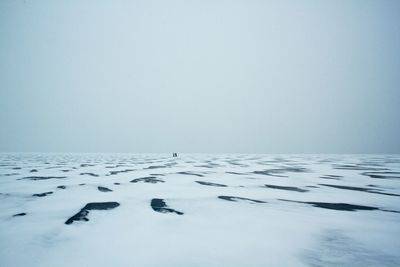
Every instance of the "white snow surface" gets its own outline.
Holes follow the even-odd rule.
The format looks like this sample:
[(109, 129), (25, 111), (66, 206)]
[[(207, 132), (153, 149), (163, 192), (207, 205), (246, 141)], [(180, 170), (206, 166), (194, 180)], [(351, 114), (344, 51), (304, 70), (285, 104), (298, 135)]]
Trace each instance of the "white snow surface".
[[(143, 267), (234, 266), (400, 266), (400, 155), (275, 155), (229, 154), (182, 154), (175, 158), (168, 154), (15, 154), (0, 154), (0, 266), (8, 267), (19, 266), (137, 266)], [(118, 202), (120, 206), (106, 210), (90, 210), (86, 220), (77, 220), (70, 224), (64, 223), (90, 202)], [(162, 199), (170, 210), (156, 211), (151, 205), (152, 199)], [(130, 182), (142, 177), (154, 177), (146, 181)], [(107, 192), (99, 191), (99, 186), (113, 190)], [(46, 192), (53, 192), (43, 197), (33, 195)], [(240, 197), (228, 199), (219, 196)], [(341, 203), (358, 206), (340, 206)], [(173, 210), (184, 213), (167, 212)]]

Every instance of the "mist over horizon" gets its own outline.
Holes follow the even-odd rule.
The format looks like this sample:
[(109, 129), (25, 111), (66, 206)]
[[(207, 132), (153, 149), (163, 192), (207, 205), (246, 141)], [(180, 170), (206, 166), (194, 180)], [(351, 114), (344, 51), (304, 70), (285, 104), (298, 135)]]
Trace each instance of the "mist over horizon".
[(0, 152), (39, 152), (216, 153), (308, 154), (321, 153), (400, 153), (400, 1), (379, 1), (292, 1), (130, 1), (49, 1), (7, 1), (0, 2)]

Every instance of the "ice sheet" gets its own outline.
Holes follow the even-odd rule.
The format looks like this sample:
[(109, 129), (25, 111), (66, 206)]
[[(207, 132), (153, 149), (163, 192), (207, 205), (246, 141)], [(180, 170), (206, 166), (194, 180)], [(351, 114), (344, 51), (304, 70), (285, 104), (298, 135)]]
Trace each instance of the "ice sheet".
[(174, 158), (166, 154), (0, 154), (0, 266), (213, 266), (400, 266), (400, 155), (317, 155), (185, 154)]

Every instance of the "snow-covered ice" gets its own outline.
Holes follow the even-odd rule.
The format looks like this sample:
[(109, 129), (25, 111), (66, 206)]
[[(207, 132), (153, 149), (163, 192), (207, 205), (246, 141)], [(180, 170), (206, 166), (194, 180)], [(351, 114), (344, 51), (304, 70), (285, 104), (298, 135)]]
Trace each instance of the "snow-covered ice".
[(0, 154), (0, 266), (12, 267), (17, 266), (171, 266), (175, 267), (202, 266), (400, 266), (400, 155), (306, 155), (194, 154), (180, 155), (176, 158), (165, 154)]

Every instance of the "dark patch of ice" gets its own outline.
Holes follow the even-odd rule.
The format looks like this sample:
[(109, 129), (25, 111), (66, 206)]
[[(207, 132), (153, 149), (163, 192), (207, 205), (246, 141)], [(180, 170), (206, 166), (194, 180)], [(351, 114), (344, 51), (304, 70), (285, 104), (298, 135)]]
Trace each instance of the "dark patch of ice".
[(264, 170), (262, 171), (253, 171), (254, 174), (264, 175), (278, 177), (287, 177), (289, 176), (275, 174), (269, 170)]
[(48, 195), (53, 194), (53, 192), (43, 192), (45, 193), (40, 193), (34, 194), (31, 196), (40, 197), (44, 197)]
[(69, 225), (73, 223), (75, 221), (89, 221), (88, 217), (87, 219), (87, 215), (88, 215), (90, 210), (108, 210), (113, 209), (121, 205), (117, 202), (96, 202), (92, 203), (89, 203), (84, 206), (78, 213), (68, 219), (65, 223), (65, 224)]
[(183, 172), (177, 172), (177, 174), (186, 175), (191, 175), (200, 177), (204, 177), (203, 175), (196, 173), (185, 171), (181, 171)]
[(246, 173), (242, 173), (227, 171), (229, 172), (225, 172), (229, 174), (240, 175), (248, 175)]
[(80, 167), (88, 167), (97, 166), (95, 164), (81, 164)]
[(348, 190), (359, 191), (370, 193), (386, 195), (391, 196), (400, 196), (399, 194), (396, 194), (381, 192), (380, 189), (375, 189), (359, 187), (349, 186), (338, 185), (326, 184), (318, 184), (323, 186), (330, 187), (340, 189)]
[(80, 175), (87, 175), (95, 177), (99, 177), (99, 175), (94, 173), (80, 173)]
[(229, 201), (233, 201), (235, 202), (239, 200), (241, 200), (248, 201), (256, 203), (267, 203), (267, 202), (259, 200), (252, 199), (240, 197), (230, 196), (218, 196), (218, 198)]
[(19, 175), (19, 173), (8, 173), (4, 174), (1, 174), (0, 176), (12, 176)]
[(166, 166), (158, 166), (154, 165), (156, 166), (150, 166), (143, 169), (153, 169), (166, 168)]
[(320, 207), (321, 208), (337, 210), (346, 211), (366, 210), (379, 210), (379, 208), (375, 207), (360, 205), (351, 204), (345, 203), (338, 203), (318, 202), (297, 202), (300, 203), (304, 203), (312, 205), (316, 207)]
[(308, 172), (309, 170), (305, 168), (299, 167), (284, 167), (282, 168), (270, 169), (258, 171), (253, 171), (253, 173), (258, 174), (271, 176), (280, 177), (288, 177), (285, 175), (279, 175), (281, 174), (289, 172), (300, 173)]
[(99, 191), (104, 192), (110, 192), (114, 191), (106, 187), (99, 186), (97, 187)]
[(243, 167), (246, 167), (249, 166), (235, 161), (226, 161), (227, 163), (231, 165)]
[(216, 166), (208, 165), (196, 165), (193, 167), (204, 168), (213, 168)]
[(13, 217), (25, 216), (27, 214), (25, 213), (17, 213), (19, 214), (14, 214)]
[(264, 186), (268, 188), (281, 190), (285, 190), (299, 192), (308, 192), (309, 190), (298, 188), (299, 187), (283, 186), (273, 185), (265, 184)]
[(324, 179), (338, 180), (342, 180), (339, 178), (342, 178), (342, 176), (336, 175), (324, 175), (319, 178)]
[(222, 187), (227, 187), (227, 185), (223, 184), (215, 183), (200, 181), (194, 181), (197, 183), (203, 185), (209, 186)]
[(25, 180), (23, 179), (32, 180), (40, 180), (57, 179), (63, 179), (68, 177), (65, 176), (27, 176), (29, 177), (24, 177), (17, 180)]
[(151, 206), (154, 211), (162, 213), (175, 213), (179, 215), (183, 215), (184, 213), (170, 208), (168, 207), (163, 199), (153, 198), (151, 201)]
[(387, 212), (400, 213), (399, 211), (395, 211), (391, 210), (381, 209), (377, 207), (358, 205), (351, 204), (345, 203), (338, 203), (318, 202), (310, 202), (298, 201), (283, 199), (278, 199), (278, 200), (297, 203), (307, 204), (311, 205), (315, 207), (334, 210), (345, 211), (369, 210), (378, 210)]
[(57, 188), (62, 189), (66, 189), (66, 186), (64, 185), (59, 185), (61, 186), (57, 186)]
[(126, 173), (136, 171), (133, 169), (126, 169), (124, 170), (112, 171), (111, 170), (109, 175), (116, 175), (120, 173)]
[(389, 171), (385, 172), (366, 172), (362, 173), (362, 175), (367, 176), (371, 178), (380, 179), (400, 179), (400, 172), (394, 172)]
[(360, 164), (333, 164), (333, 169), (348, 170), (355, 170), (364, 171), (362, 170), (368, 171), (372, 171), (387, 170), (387, 168), (379, 168), (367, 166), (364, 166)]
[(150, 177), (146, 177), (134, 179), (129, 182), (134, 183), (143, 182), (148, 183), (163, 183), (165, 182), (161, 179), (157, 177), (153, 176), (148, 176)]

